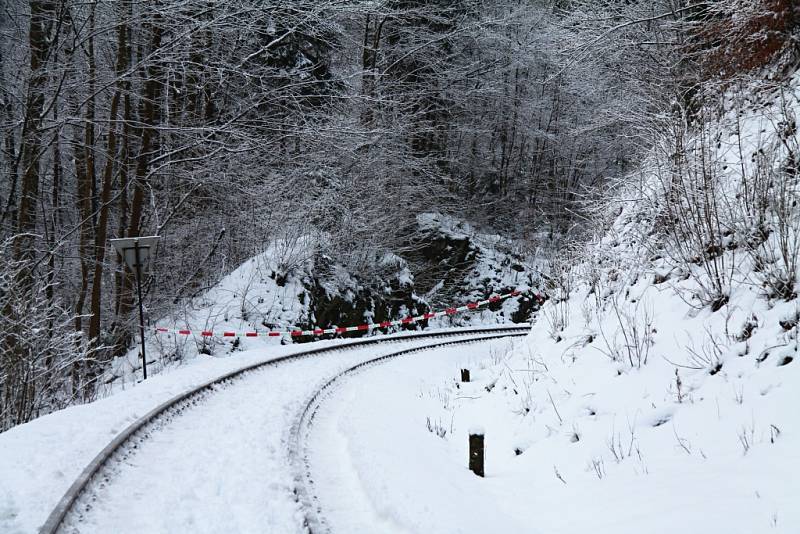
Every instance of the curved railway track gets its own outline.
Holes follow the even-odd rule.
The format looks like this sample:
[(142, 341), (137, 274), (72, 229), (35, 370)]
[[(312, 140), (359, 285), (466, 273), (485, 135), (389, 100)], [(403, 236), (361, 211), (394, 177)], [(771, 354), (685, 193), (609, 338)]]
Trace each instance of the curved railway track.
[(296, 486), (296, 493), (305, 511), (305, 525), (311, 534), (326, 534), (331, 531), (325, 520), (317, 497), (314, 492), (314, 482), (304, 444), (305, 437), (308, 433), (323, 401), (341, 380), (368, 368), (401, 357), (416, 353), (457, 345), (477, 343), (510, 337), (520, 337), (526, 335), (527, 331), (506, 332), (480, 335), (459, 339), (439, 342), (397, 351), (358, 363), (336, 374), (325, 383), (311, 396), (291, 430), (291, 448), (293, 452)]
[[(414, 352), (459, 343), (468, 343), (491, 338), (525, 335), (529, 329), (529, 324), (494, 328), (475, 328), (371, 338), (335, 346), (320, 347), (257, 363), (229, 373), (195, 387), (164, 402), (125, 428), (91, 461), (69, 488), (40, 529), (40, 534), (54, 534), (65, 531), (79, 532), (82, 515), (92, 512), (97, 493), (114, 482), (116, 468), (134, 455), (143, 443), (183, 413), (199, 405), (218, 391), (226, 389), (244, 377), (256, 371), (312, 357), (382, 344), (446, 338), (466, 338), (415, 346), (361, 362), (335, 375), (314, 393), (291, 429), (293, 445), (299, 445), (302, 426), (312, 422), (319, 401), (336, 381), (366, 366)], [(297, 472), (297, 497), (303, 505), (313, 505), (313, 495), (305, 489), (309, 478)], [(324, 524), (311, 506), (305, 513), (308, 528), (316, 534)], [(295, 469), (300, 469), (302, 465), (298, 459)]]

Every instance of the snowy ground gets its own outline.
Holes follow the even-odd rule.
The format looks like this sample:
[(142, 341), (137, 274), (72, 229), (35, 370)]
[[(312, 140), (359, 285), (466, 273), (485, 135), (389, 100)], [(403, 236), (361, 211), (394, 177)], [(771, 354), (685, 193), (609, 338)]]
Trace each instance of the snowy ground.
[[(527, 341), (501, 341), (469, 347), (416, 354), (365, 370), (336, 389), (323, 404), (307, 441), (315, 487), (323, 514), (334, 532), (536, 532), (559, 533), (590, 532), (602, 534), (799, 532), (800, 518), (796, 502), (800, 494), (800, 463), (793, 410), (800, 400), (797, 388), (783, 386), (797, 381), (797, 369), (769, 367), (760, 380), (748, 380), (744, 360), (732, 361), (727, 375), (710, 377), (704, 388), (701, 377), (687, 378), (687, 390), (693, 398), (679, 404), (659, 376), (660, 364), (621, 374), (601, 355), (574, 362), (553, 345), (533, 347), (537, 328)], [(467, 435), (475, 425), (486, 430), (486, 479), (479, 479), (467, 470)], [(472, 368), (473, 383), (456, 384), (460, 367)], [(737, 401), (743, 378), (748, 382), (742, 402)], [(750, 443), (746, 453), (740, 435)]]
[[(287, 491), (289, 480), (285, 441), (290, 416), (295, 414), (312, 390), (336, 372), (358, 361), (426, 342), (411, 339), (339, 353), (332, 353), (256, 372), (220, 391), (161, 430), (127, 464), (121, 465), (107, 491), (98, 494), (97, 514), (88, 517), (87, 532), (174, 532), (189, 529), (196, 532), (219, 532), (224, 521), (235, 521), (241, 532), (249, 531), (248, 522), (275, 524), (278, 532), (295, 532), (297, 509)], [(227, 358), (206, 357), (95, 402), (62, 410), (0, 434), (0, 530), (3, 534), (35, 532), (79, 473), (110, 440), (129, 424), (163, 402), (195, 386), (239, 368), (318, 346), (346, 344), (352, 340), (337, 340), (299, 346), (280, 346), (243, 352)], [(209, 520), (204, 509), (215, 509), (219, 520)], [(222, 475), (217, 468), (227, 469)]]
[[(793, 410), (799, 400), (797, 366), (731, 354), (718, 372), (681, 370), (682, 395), (670, 380), (675, 368), (661, 356), (676, 348), (676, 341), (655, 342), (651, 362), (636, 369), (612, 361), (599, 350), (576, 341), (586, 339), (586, 327), (577, 320), (554, 340), (547, 321), (541, 320), (527, 339), (496, 341), (412, 354), (362, 371), (340, 383), (324, 401), (306, 443), (322, 512), (335, 532), (492, 532), (697, 533), (797, 532), (800, 460)], [(402, 348), (396, 343), (263, 370), (219, 392), (154, 435), (129, 462), (117, 467), (111, 484), (102, 492), (80, 532), (251, 532), (254, 525), (268, 525), (273, 532), (301, 532), (302, 517), (293, 495), (286, 432), (310, 393), (334, 373), (364, 359)], [(2, 434), (0, 532), (34, 532), (74, 477), (97, 451), (123, 426), (168, 397), (226, 371), (278, 355), (255, 351), (186, 367), (90, 405), (67, 409)], [(478, 424), (487, 434), (487, 477), (481, 480), (467, 470), (467, 432)], [(661, 317), (680, 316), (686, 308), (665, 298)], [(697, 329), (722, 316), (706, 313), (690, 318)], [(770, 328), (750, 338), (753, 348), (776, 334)], [(458, 370), (471, 368), (473, 382), (458, 383)], [(684, 330), (688, 318), (673, 323)]]
[[(505, 353), (510, 341), (498, 340), (416, 353), (370, 368), (344, 380), (323, 402), (305, 441), (315, 493), (319, 501), (322, 516), (333, 532), (373, 532), (400, 533), (537, 532), (504, 510), (504, 503), (496, 496), (505, 484), (495, 474), (505, 453), (489, 438), (487, 460), (491, 473), (487, 479), (479, 479), (467, 469), (467, 434), (469, 425), (459, 417), (458, 421), (437, 417), (443, 405), (466, 403), (473, 393), (455, 389), (455, 380), (461, 367), (472, 367), (492, 352)], [(443, 440), (437, 431), (446, 433)]]
[(132, 460), (116, 469), (112, 483), (99, 495), (93, 510), (80, 525), (80, 532), (114, 533), (229, 532), (251, 532), (260, 528), (274, 532), (302, 532), (303, 515), (293, 495), (294, 484), (287, 442), (288, 429), (307, 398), (323, 379), (337, 371), (396, 347), (383, 346), (293, 362), (255, 372), (240, 382), (217, 393), (199, 407), (189, 411), (143, 444)]
[(72, 482), (97, 453), (118, 433), (129, 424), (163, 402), (184, 391), (230, 371), (264, 360), (305, 348), (277, 346), (271, 352), (257, 351), (238, 354), (235, 358), (207, 358), (160, 376), (155, 376), (142, 383), (90, 404), (71, 407), (14, 428), (0, 435), (0, 532), (7, 533), (35, 532)]

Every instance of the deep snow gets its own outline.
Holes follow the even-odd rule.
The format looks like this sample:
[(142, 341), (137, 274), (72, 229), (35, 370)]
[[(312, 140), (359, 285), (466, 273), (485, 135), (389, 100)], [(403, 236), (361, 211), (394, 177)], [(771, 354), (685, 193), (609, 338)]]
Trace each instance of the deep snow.
[[(343, 380), (324, 400), (304, 444), (308, 453), (313, 486), (324, 520), (333, 532), (374, 532), (397, 533), (538, 532), (536, 528), (507, 513), (495, 493), (502, 481), (492, 474), (486, 479), (479, 479), (467, 470), (466, 427), (459, 421), (438, 417), (443, 404), (460, 404), (475, 393), (452, 388), (461, 366), (471, 367), (492, 351), (505, 352), (511, 343), (505, 339), (414, 353), (363, 371)], [(505, 454), (490, 437), (486, 461), (495, 473), (497, 463)], [(436, 434), (445, 431), (444, 440)]]
[[(777, 366), (776, 361), (755, 366), (753, 356), (731, 356), (718, 374), (681, 369), (683, 400), (678, 403), (673, 366), (660, 356), (677, 352), (675, 334), (686, 326), (685, 309), (667, 299), (658, 320), (665, 342), (654, 344), (652, 360), (640, 369), (625, 368), (591, 347), (574, 346), (572, 342), (586, 339), (582, 324), (562, 333), (562, 342), (552, 340), (545, 321), (538, 322), (529, 338), (511, 350), (446, 349), (433, 355), (420, 353), (367, 370), (345, 383), (323, 404), (309, 440), (315, 484), (324, 514), (337, 532), (361, 532), (366, 525), (381, 525), (380, 532), (462, 532), (635, 533), (711, 533), (799, 532), (800, 458), (794, 409), (800, 401), (797, 365)], [(478, 479), (467, 470), (467, 435), (471, 426), (485, 427), (487, 448), (486, 479)], [(471, 368), (473, 383), (457, 384), (460, 367)], [(708, 323), (709, 316), (697, 316), (694, 324)], [(667, 328), (671, 310), (675, 328)], [(446, 432), (442, 439), (436, 435), (437, 428)]]
[[(189, 389), (234, 370), (313, 347), (347, 344), (354, 341), (341, 339), (302, 345), (274, 346), (267, 349), (256, 349), (223, 358), (201, 357), (188, 364), (89, 404), (71, 407), (43, 417), (0, 434), (0, 532), (12, 534), (35, 532), (76, 477), (99, 451), (125, 427), (163, 402)], [(276, 492), (283, 488), (288, 467), (276, 456), (286, 452), (282, 442), (288, 423), (287, 416), (315, 386), (330, 378), (330, 374), (359, 358), (367, 359), (425, 341), (410, 340), (382, 344), (348, 352), (345, 359), (338, 353), (328, 353), (290, 366), (291, 372), (278, 371), (283, 367), (271, 367), (255, 373), (218, 394), (240, 402), (230, 406), (213, 396), (174, 421), (179, 427), (197, 432), (181, 437), (168, 425), (165, 434), (154, 434), (158, 444), (175, 444), (183, 438), (181, 447), (153, 450), (157, 458), (147, 471), (132, 469), (122, 471), (142, 489), (134, 497), (125, 493), (117, 496), (124, 502), (155, 498), (148, 506), (167, 500), (175, 505), (183, 494), (189, 500), (210, 490), (200, 484), (194, 489), (181, 483), (191, 475), (209, 485), (223, 484), (220, 474), (204, 478), (206, 460), (229, 461), (232, 467), (238, 463), (225, 453), (234, 454), (234, 450), (220, 445), (213, 437), (214, 433), (225, 434), (219, 438), (237, 444), (236, 454), (254, 443), (261, 447), (246, 454), (271, 452), (274, 456), (258, 460), (283, 467), (275, 473), (275, 487), (260, 487), (259, 491)], [(131, 507), (139, 525), (176, 527), (174, 523), (151, 523), (165, 519), (151, 516), (146, 509)], [(282, 395), (279, 403), (268, 406), (256, 401), (265, 401), (264, 395)], [(151, 463), (145, 456), (134, 455), (132, 465)], [(249, 387), (253, 397), (237, 393), (240, 384)], [(158, 492), (144, 491), (157, 481), (160, 485)], [(178, 495), (165, 496), (164, 489), (174, 488)], [(252, 432), (259, 432), (264, 441), (253, 441)], [(259, 421), (258, 428), (249, 428), (247, 423)], [(193, 520), (192, 513), (180, 516), (187, 521)], [(247, 493), (252, 490), (241, 486), (236, 490)], [(118, 522), (128, 516), (116, 513)], [(250, 469), (247, 465), (238, 464), (240, 469)], [(231, 483), (245, 481), (241, 476)], [(289, 521), (284, 513), (283, 525)], [(225, 498), (236, 499), (232, 493)]]

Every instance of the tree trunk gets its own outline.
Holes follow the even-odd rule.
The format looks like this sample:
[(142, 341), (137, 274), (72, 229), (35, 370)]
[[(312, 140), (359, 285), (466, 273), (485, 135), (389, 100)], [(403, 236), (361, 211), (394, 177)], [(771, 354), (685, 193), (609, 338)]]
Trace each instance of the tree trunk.
[[(6, 163), (8, 179), (9, 180), (8, 197), (3, 201), (2, 212), (0, 212), (0, 230), (7, 219), (13, 223), (15, 218), (16, 192), (18, 181), (18, 158), (16, 152), (16, 143), (14, 135), (15, 128), (8, 126), (5, 130), (5, 134), (2, 140), (3, 145), (4, 159)], [(4, 69), (0, 68), (0, 117), (9, 125), (14, 124), (15, 120), (13, 113), (12, 100), (4, 75)], [(4, 62), (2, 47), (0, 47), (0, 67)]]
[[(49, 54), (50, 42), (49, 34), (55, 17), (55, 2), (31, 0), (30, 4), (31, 14), (29, 35), (30, 57), (30, 78), (26, 106), (26, 116), (21, 150), (23, 169), (17, 225), (18, 236), (14, 248), (14, 258), (18, 260), (29, 260), (33, 258), (35, 247), (35, 235), (37, 224), (37, 213), (36, 208), (39, 197), (40, 177), (40, 162), (42, 147), (42, 125), (47, 74), (44, 67)], [(29, 285), (32, 274), (27, 267), (21, 271), (19, 282), (23, 287)]]
[[(37, 221), (37, 208), (40, 186), (40, 162), (42, 147), (42, 125), (47, 78), (46, 65), (50, 50), (50, 33), (55, 16), (54, 2), (30, 1), (31, 13), (29, 35), (30, 57), (30, 75), (26, 100), (26, 109), (20, 153), (23, 169), (17, 220), (17, 236), (13, 243), (12, 256), (22, 266), (15, 274), (13, 289), (14, 295), (7, 295), (1, 311), (4, 322), (11, 325), (19, 324), (28, 318), (19, 316), (11, 301), (26, 301), (34, 298), (32, 265), (35, 253)], [(6, 331), (0, 339), (0, 375), (3, 379), (0, 395), (0, 409), (7, 414), (11, 426), (26, 421), (31, 410), (35, 390), (31, 380), (31, 361), (34, 356), (26, 345), (18, 342), (19, 329), (15, 328)]]
[[(113, 184), (114, 163), (117, 155), (117, 120), (119, 104), (124, 83), (122, 74), (128, 69), (129, 56), (126, 24), (122, 22), (118, 26), (117, 47), (117, 57), (115, 70), (117, 77), (116, 88), (111, 101), (109, 121), (109, 129), (106, 153), (106, 161), (103, 172), (100, 196), (99, 216), (95, 234), (94, 251), (94, 273), (92, 281), (91, 304), (91, 313), (88, 336), (93, 349), (100, 349), (100, 336), (102, 320), (102, 290), (106, 248), (108, 222), (110, 215), (111, 192)], [(125, 11), (121, 9), (120, 18), (124, 21), (126, 17)], [(97, 371), (95, 368), (90, 374), (90, 381), (95, 375)]]
[[(84, 161), (86, 153), (84, 149), (79, 130), (76, 129), (73, 144), (73, 150), (75, 162), (76, 198), (76, 204), (80, 221), (78, 252), (80, 267), (80, 286), (75, 304), (75, 329), (77, 333), (83, 331), (82, 315), (90, 281), (90, 245), (92, 237), (91, 192), (91, 185), (86, 172), (86, 165)], [(74, 117), (78, 115), (77, 102), (72, 105)]]
[[(136, 164), (134, 176), (134, 189), (129, 209), (129, 220), (126, 235), (131, 237), (140, 235), (143, 213), (148, 169), (154, 148), (156, 132), (154, 126), (156, 122), (157, 114), (156, 102), (161, 96), (161, 82), (159, 78), (160, 68), (155, 64), (151, 64), (147, 70), (147, 81), (144, 87), (144, 93), (139, 112), (139, 120), (141, 124), (141, 137), (139, 153), (136, 159)], [(133, 298), (126, 298), (130, 293), (130, 277), (123, 275), (121, 291), (122, 297), (119, 302), (119, 316), (120, 324), (124, 324), (124, 319), (131, 311), (133, 303)], [(161, 47), (161, 36), (160, 17), (156, 14), (151, 25), (151, 52)]]

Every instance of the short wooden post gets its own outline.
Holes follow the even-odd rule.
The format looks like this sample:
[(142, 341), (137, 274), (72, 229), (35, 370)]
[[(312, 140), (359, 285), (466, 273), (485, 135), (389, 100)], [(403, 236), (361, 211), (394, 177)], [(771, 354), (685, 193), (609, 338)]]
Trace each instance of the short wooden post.
[(469, 369), (461, 369), (461, 381), (464, 382), (470, 382), (470, 373)]
[(482, 428), (472, 428), (469, 433), (469, 469), (478, 476), (484, 477), (484, 432)]

